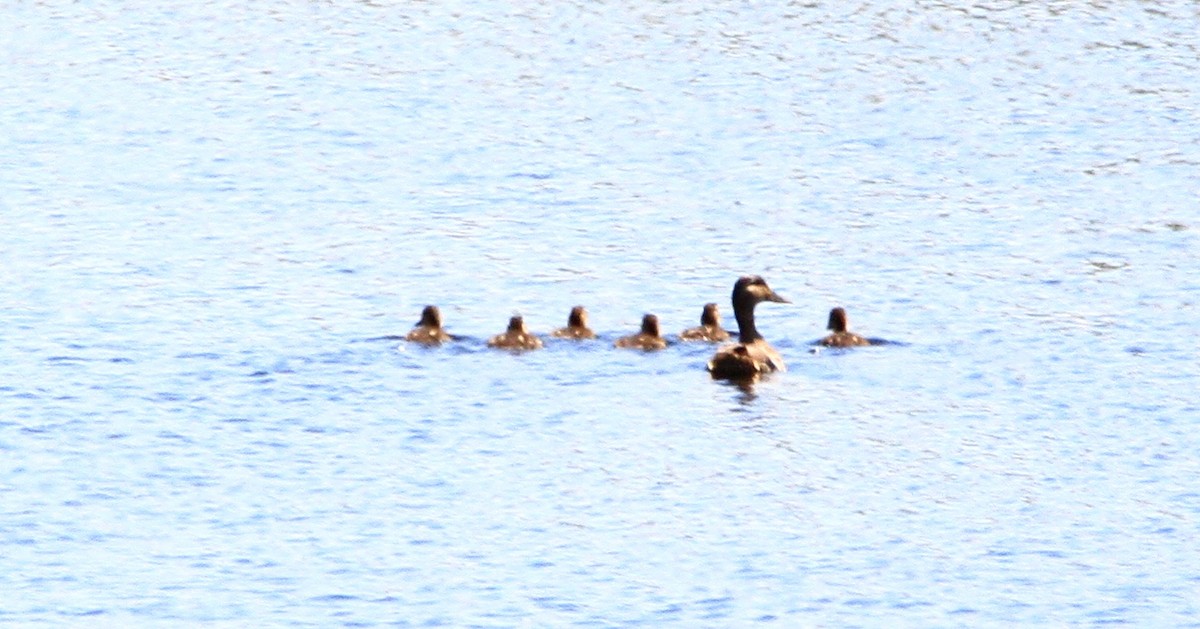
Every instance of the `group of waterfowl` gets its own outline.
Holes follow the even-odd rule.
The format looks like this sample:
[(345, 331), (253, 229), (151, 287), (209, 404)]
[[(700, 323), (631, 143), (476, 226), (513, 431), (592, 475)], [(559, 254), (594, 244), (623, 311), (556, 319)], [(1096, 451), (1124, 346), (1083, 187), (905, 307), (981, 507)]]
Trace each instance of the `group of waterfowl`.
[[(773, 291), (760, 276), (746, 276), (738, 279), (733, 288), (731, 301), (738, 328), (737, 342), (721, 347), (707, 364), (707, 368), (714, 378), (729, 379), (751, 379), (761, 374), (785, 369), (784, 361), (777, 351), (770, 346), (755, 326), (754, 309), (761, 302), (791, 303)], [(511, 317), (506, 331), (487, 340), (488, 347), (516, 350), (534, 350), (544, 346), (542, 340), (527, 330), (522, 317), (518, 315)], [(730, 340), (731, 336), (721, 325), (717, 304), (708, 302), (703, 309), (700, 326), (681, 331), (679, 338), (685, 341), (720, 342)], [(418, 323), (405, 337), (407, 341), (425, 344), (438, 344), (455, 338), (443, 329), (440, 311), (436, 306), (426, 306)], [(657, 315), (645, 314), (638, 333), (615, 340), (615, 347), (648, 350), (664, 349), (668, 343), (661, 333)], [(849, 347), (871, 345), (873, 341), (848, 331), (846, 311), (838, 306), (830, 312), (828, 326), (831, 333), (815, 343), (830, 347)], [(575, 306), (570, 312), (566, 326), (552, 332), (552, 337), (581, 340), (594, 339), (598, 336), (588, 326), (587, 311), (581, 306)]]

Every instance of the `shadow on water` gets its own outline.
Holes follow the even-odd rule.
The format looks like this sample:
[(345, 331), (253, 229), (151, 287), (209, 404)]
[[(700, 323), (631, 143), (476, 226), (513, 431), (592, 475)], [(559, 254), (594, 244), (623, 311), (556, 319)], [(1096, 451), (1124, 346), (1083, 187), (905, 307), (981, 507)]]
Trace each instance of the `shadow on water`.
[[(868, 346), (908, 346), (909, 344), (905, 342), (874, 337), (867, 337)], [(826, 347), (829, 349), (837, 349), (848, 350), (855, 349), (852, 347), (840, 347), (826, 346), (822, 339), (815, 339), (807, 343), (808, 346), (815, 347)]]

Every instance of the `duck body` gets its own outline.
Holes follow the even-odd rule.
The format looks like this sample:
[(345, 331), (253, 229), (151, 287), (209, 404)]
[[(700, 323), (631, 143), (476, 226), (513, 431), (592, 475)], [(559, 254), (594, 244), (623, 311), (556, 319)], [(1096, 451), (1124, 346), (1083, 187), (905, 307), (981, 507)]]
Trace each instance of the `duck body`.
[(757, 304), (766, 301), (781, 303), (790, 303), (771, 289), (760, 276), (744, 276), (735, 283), (731, 299), (739, 330), (739, 338), (737, 343), (723, 347), (717, 351), (706, 366), (713, 378), (737, 380), (751, 379), (765, 373), (785, 370), (786, 366), (781, 356), (757, 331), (754, 319), (754, 309)]
[(522, 316), (511, 317), (506, 331), (489, 339), (487, 345), (493, 348), (517, 350), (532, 350), (542, 348), (543, 344), (541, 340), (527, 331), (524, 325)]
[(752, 379), (766, 373), (786, 370), (786, 366), (780, 354), (763, 339), (759, 339), (746, 343), (737, 343), (723, 348), (716, 353), (706, 366), (714, 378), (735, 380)]
[(406, 341), (429, 345), (435, 345), (453, 339), (443, 328), (440, 311), (436, 306), (429, 305), (423, 309), (421, 319), (416, 325), (405, 337)]
[(848, 320), (845, 310), (840, 307), (835, 307), (830, 312), (827, 328), (831, 333), (816, 343), (828, 347), (843, 348), (872, 345), (872, 341), (866, 338), (848, 331)]
[(714, 302), (705, 305), (702, 314), (700, 326), (687, 329), (680, 333), (680, 339), (686, 341), (698, 341), (717, 342), (729, 340), (731, 335), (721, 326), (717, 306)]
[(845, 348), (872, 345), (871, 341), (854, 333), (846, 332), (832, 333), (820, 340), (819, 344), (827, 347), (840, 348)]
[(652, 314), (646, 314), (643, 318), (640, 331), (636, 334), (623, 337), (616, 340), (615, 347), (632, 349), (657, 350), (666, 348), (667, 343), (660, 333), (658, 318)]
[(587, 313), (583, 306), (575, 306), (570, 312), (567, 326), (554, 331), (551, 336), (558, 338), (565, 338), (579, 340), (594, 339), (597, 335), (587, 326)]

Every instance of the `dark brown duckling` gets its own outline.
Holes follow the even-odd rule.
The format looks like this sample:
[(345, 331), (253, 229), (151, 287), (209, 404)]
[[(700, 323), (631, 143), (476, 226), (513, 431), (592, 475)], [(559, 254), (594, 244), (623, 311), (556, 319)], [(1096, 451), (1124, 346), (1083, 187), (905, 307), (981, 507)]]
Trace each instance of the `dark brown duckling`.
[(848, 321), (846, 311), (841, 307), (835, 307), (830, 311), (827, 329), (833, 332), (822, 339), (818, 343), (825, 346), (841, 348), (872, 345), (871, 340), (848, 331)]
[(619, 338), (615, 343), (615, 347), (648, 350), (666, 349), (667, 341), (661, 336), (658, 318), (652, 314), (646, 314), (643, 318), (639, 333)]
[(530, 350), (542, 348), (543, 344), (539, 338), (529, 333), (524, 326), (523, 317), (516, 315), (511, 317), (506, 331), (491, 338), (487, 343), (488, 347), (517, 350)]
[(596, 334), (587, 325), (588, 316), (587, 312), (583, 306), (576, 306), (571, 309), (568, 320), (567, 326), (554, 331), (551, 335), (558, 338), (566, 338), (580, 340), (596, 338)]
[(729, 340), (730, 334), (721, 326), (717, 303), (708, 303), (703, 308), (700, 326), (688, 329), (680, 333), (680, 339), (686, 341), (700, 341), (717, 342)]
[(420, 321), (416, 325), (405, 337), (407, 341), (430, 345), (440, 344), (453, 338), (442, 327), (442, 321), (439, 308), (429, 304), (423, 309)]
[(757, 304), (764, 301), (791, 303), (774, 292), (760, 276), (744, 276), (735, 283), (731, 299), (739, 330), (739, 342), (719, 349), (708, 363), (707, 368), (714, 378), (735, 379), (751, 379), (763, 373), (786, 370), (786, 366), (782, 358), (756, 330), (754, 318), (754, 309)]

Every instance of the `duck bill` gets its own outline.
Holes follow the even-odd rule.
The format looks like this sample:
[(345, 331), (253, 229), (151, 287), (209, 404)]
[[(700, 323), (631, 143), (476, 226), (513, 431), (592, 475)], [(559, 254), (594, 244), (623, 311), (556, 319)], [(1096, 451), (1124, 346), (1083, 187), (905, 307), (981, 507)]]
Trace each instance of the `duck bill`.
[(790, 300), (787, 299), (772, 291), (766, 298), (767, 301), (790, 304)]

